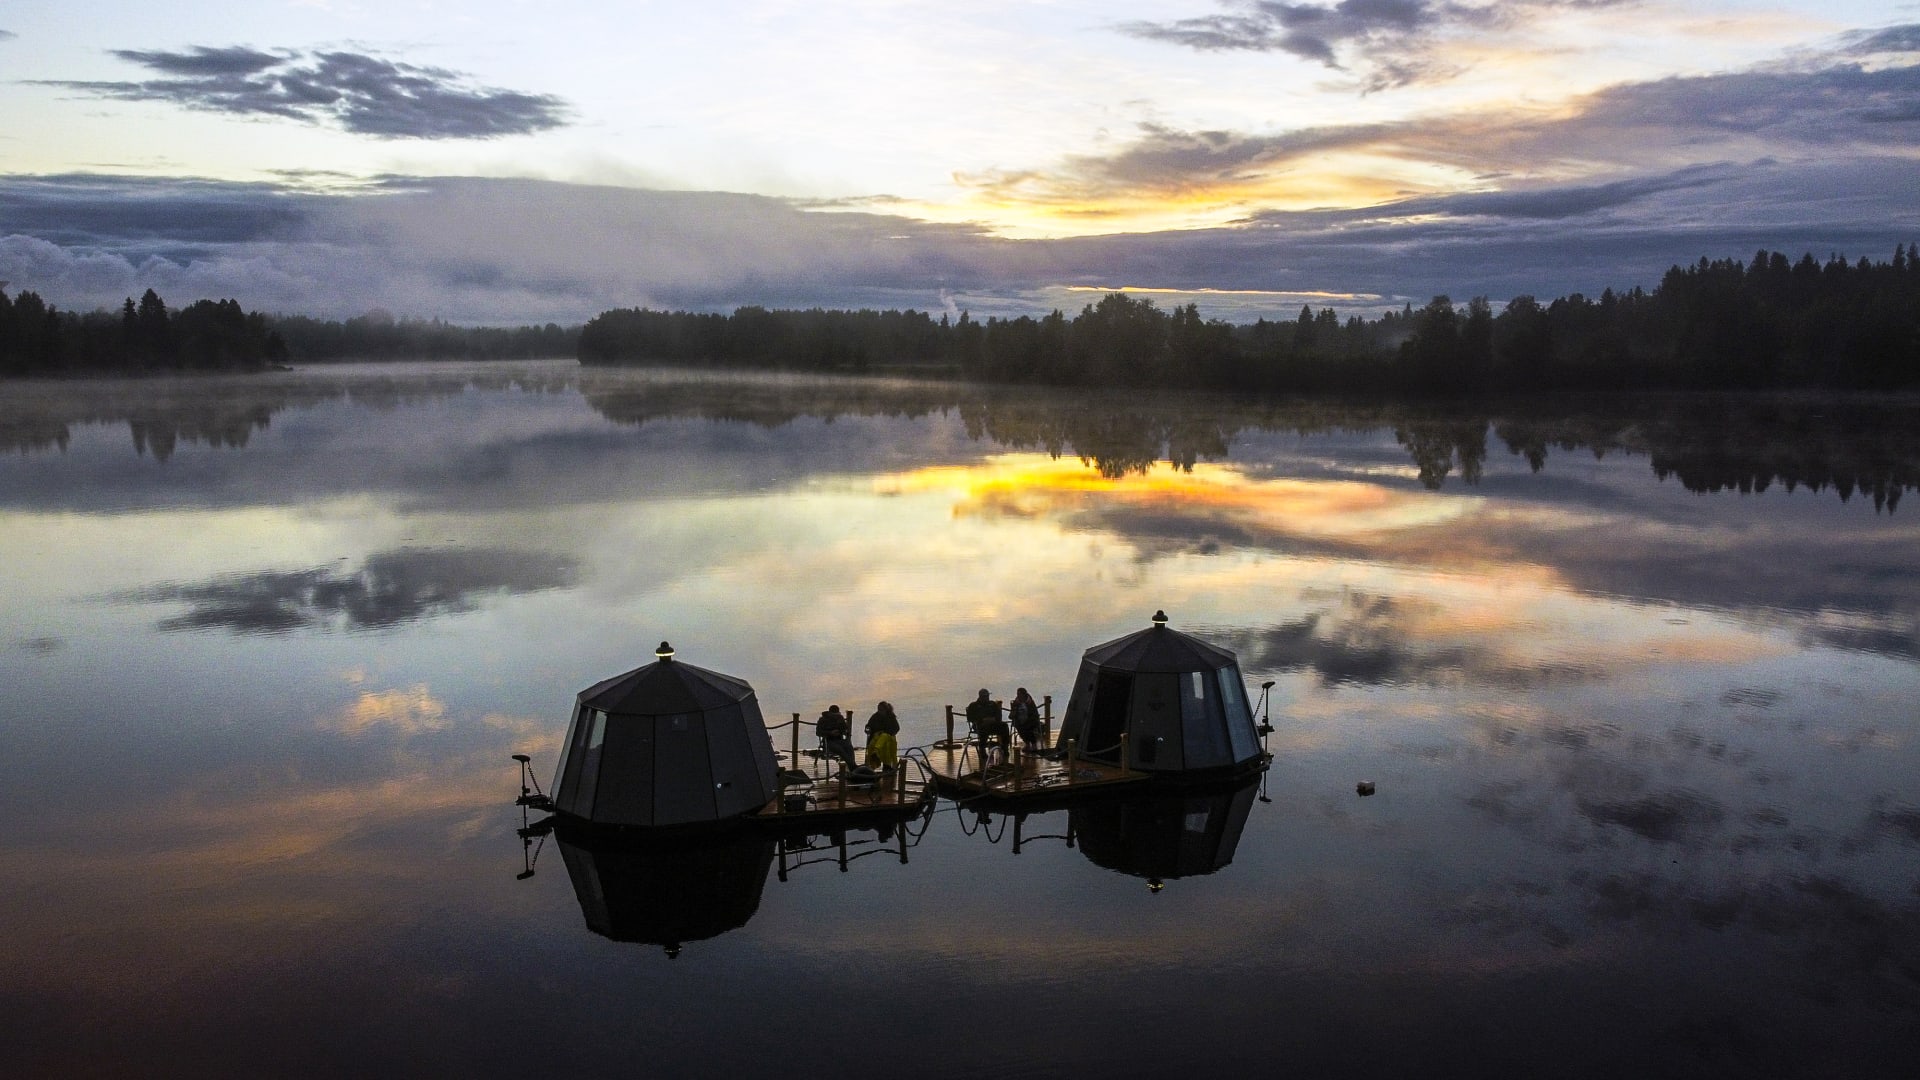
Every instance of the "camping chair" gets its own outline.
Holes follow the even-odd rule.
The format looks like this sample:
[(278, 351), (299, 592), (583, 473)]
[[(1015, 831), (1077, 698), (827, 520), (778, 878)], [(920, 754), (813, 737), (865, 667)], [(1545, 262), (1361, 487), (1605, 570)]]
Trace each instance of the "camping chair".
[(1036, 716), (1031, 726), (1031, 738), (1009, 719), (1010, 742), (1017, 740), (1024, 754), (1030, 756), (1046, 756), (1048, 752), (1045, 730), (1040, 719)]
[[(984, 733), (972, 719), (968, 717), (968, 740), (976, 746), (980, 764), (980, 770), (984, 773), (990, 763), (990, 752), (997, 750), (1000, 763), (1009, 759), (1011, 742), (1013, 735), (1008, 727), (1008, 742), (1003, 746), (998, 737)], [(1003, 728), (1007, 725), (1003, 718), (1001, 724)]]
[[(855, 748), (853, 758), (851, 763), (831, 752), (827, 746), (825, 736), (818, 739), (814, 755), (830, 776), (836, 769), (844, 771), (858, 765), (859, 750)], [(851, 746), (850, 737), (848, 741)]]
[[(831, 772), (834, 763), (838, 763), (843, 770), (858, 764), (858, 750), (854, 749), (851, 762), (836, 756), (829, 750), (825, 735), (820, 735), (816, 723), (816, 746), (811, 752), (815, 758), (823, 764), (823, 768)], [(845, 737), (850, 747), (852, 746), (852, 720), (850, 715), (847, 716), (848, 732)]]

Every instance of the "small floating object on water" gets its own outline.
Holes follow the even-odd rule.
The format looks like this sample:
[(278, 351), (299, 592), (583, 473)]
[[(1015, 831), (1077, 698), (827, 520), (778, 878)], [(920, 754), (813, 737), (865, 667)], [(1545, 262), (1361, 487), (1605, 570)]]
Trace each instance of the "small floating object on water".
[(1372, 796), (1376, 789), (1375, 782), (1370, 780), (1361, 780), (1356, 785), (1356, 794), (1362, 797)]

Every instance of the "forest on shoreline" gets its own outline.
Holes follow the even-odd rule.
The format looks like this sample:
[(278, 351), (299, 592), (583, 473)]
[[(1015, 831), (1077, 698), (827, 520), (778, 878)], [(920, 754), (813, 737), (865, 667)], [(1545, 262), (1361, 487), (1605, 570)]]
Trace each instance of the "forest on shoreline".
[(1149, 300), (1113, 292), (1075, 316), (957, 319), (914, 311), (773, 310), (744, 306), (730, 315), (628, 308), (603, 312), (580, 331), (579, 357), (584, 364), (669, 364), (857, 373), (900, 366), (937, 368), (966, 380), (1071, 386), (1172, 387), (1277, 392), (1443, 395), (1554, 390), (1829, 388), (1884, 389), (1920, 385), (1920, 253), (1901, 244), (1890, 261), (1799, 258), (1763, 249), (1748, 261), (1728, 259), (1672, 267), (1655, 289), (1566, 296), (1544, 304), (1530, 296), (1515, 297), (1496, 315), (1484, 296), (1459, 306), (1446, 296), (1373, 319), (1303, 306), (1297, 319), (1238, 325), (1202, 318), (1194, 304), (1162, 311)]
[(557, 326), (463, 327), (437, 320), (399, 319), (381, 310), (341, 321), (245, 312), (235, 300), (203, 300), (173, 311), (152, 288), (137, 301), (128, 297), (120, 311), (73, 312), (60, 310), (29, 290), (10, 298), (0, 291), (0, 375), (57, 377), (259, 370), (291, 362), (410, 360), (530, 360), (573, 355), (580, 329)]
[(375, 312), (342, 321), (245, 312), (234, 300), (202, 300), (174, 311), (151, 289), (116, 312), (62, 312), (31, 292), (0, 296), (0, 377), (255, 370), (286, 363), (348, 360), (527, 359), (574, 355), (587, 365), (657, 364), (835, 373), (915, 371), (972, 381), (1062, 386), (1171, 387), (1263, 392), (1433, 396), (1568, 390), (1835, 388), (1888, 389), (1920, 386), (1920, 249), (1901, 244), (1887, 262), (1771, 252), (1671, 268), (1655, 288), (1539, 300), (1516, 296), (1497, 314), (1484, 296), (1459, 306), (1446, 296), (1371, 318), (1303, 307), (1297, 318), (1237, 324), (1203, 318), (1194, 304), (1162, 310), (1150, 300), (1113, 292), (1074, 315), (976, 319), (915, 311), (738, 309), (729, 314), (635, 308), (604, 311), (583, 326), (466, 327)]

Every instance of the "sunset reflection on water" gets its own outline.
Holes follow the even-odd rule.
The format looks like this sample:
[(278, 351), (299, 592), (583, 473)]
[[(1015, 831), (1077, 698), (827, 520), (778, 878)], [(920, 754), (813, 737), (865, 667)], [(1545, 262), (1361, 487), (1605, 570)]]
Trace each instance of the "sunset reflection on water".
[[(1920, 528), (1910, 514), (1822, 490), (1689, 491), (1630, 447), (1529, 460), (1486, 439), (1501, 418), (1435, 421), (1304, 406), (1250, 411), (1204, 399), (1111, 411), (1031, 392), (1010, 403), (899, 383), (596, 372), (586, 384), (561, 365), (339, 369), (272, 377), (231, 402), (243, 439), (188, 384), (64, 386), (10, 402), (17, 452), (0, 460), (1, 756), (11, 767), (0, 989), (17, 1019), (5, 1057), (31, 1074), (138, 1073), (150, 1045), (210, 1074), (612, 1069), (636, 1055), (677, 1072), (782, 1072), (789, 1047), (884, 1001), (891, 1026), (957, 1048), (916, 1071), (968, 1075), (1014, 1054), (1038, 1075), (1259, 1067), (1281, 1052), (1335, 1073), (1379, 1075), (1394, 1047), (1422, 1046), (1423, 1061), (1581, 1074), (1863, 1070), (1910, 1049), (1920, 1001), (1920, 820), (1913, 701), (1920, 696)], [(596, 936), (562, 859), (550, 848), (524, 881), (512, 753), (529, 753), (544, 784), (573, 694), (673, 641), (684, 660), (751, 680), (770, 719), (894, 701), (908, 746), (940, 737), (947, 705), (1025, 685), (1063, 707), (1080, 650), (1140, 628), (1157, 608), (1182, 629), (1237, 651), (1250, 688), (1273, 679), (1274, 762), (1228, 861), (1157, 891), (1056, 838), (1011, 853), (1006, 822), (944, 806), (908, 854), (767, 878), (744, 924), (686, 945), (671, 968), (658, 948)], [(129, 439), (116, 399), (193, 400), (163, 462)], [(1142, 1049), (1123, 1034), (1171, 1018), (1198, 1041)], [(1066, 833), (1066, 810), (1026, 819), (1025, 836)], [(977, 1035), (1012, 1000), (1035, 1022)], [(773, 987), (780, 1004), (739, 1023), (741, 999)], [(1066, 1049), (1058, 1034), (1091, 1016), (1100, 1037)], [(1125, 451), (1110, 461), (1074, 440), (1084, 430)], [(1566, 429), (1655, 430), (1584, 418)]]

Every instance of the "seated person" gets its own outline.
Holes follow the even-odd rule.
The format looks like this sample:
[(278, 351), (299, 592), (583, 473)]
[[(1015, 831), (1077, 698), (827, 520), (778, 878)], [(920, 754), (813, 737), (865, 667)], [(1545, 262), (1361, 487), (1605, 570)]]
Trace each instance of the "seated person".
[(882, 700), (864, 727), (868, 738), (865, 764), (870, 768), (880, 768), (890, 771), (898, 765), (898, 753), (897, 738), (900, 728), (899, 721), (891, 704)]
[(1016, 697), (1009, 708), (1009, 718), (1013, 727), (1028, 750), (1033, 750), (1043, 737), (1044, 731), (1039, 706), (1023, 686), (1017, 690)]
[(833, 705), (821, 714), (816, 723), (816, 731), (828, 756), (841, 762), (847, 768), (855, 767), (854, 753), (850, 738), (850, 722), (837, 705)]
[(1011, 738), (1009, 729), (1002, 715), (1002, 702), (991, 699), (989, 690), (982, 688), (976, 699), (966, 707), (966, 717), (973, 730), (982, 743), (983, 759), (989, 742), (997, 744), (1003, 756), (1010, 747)]

